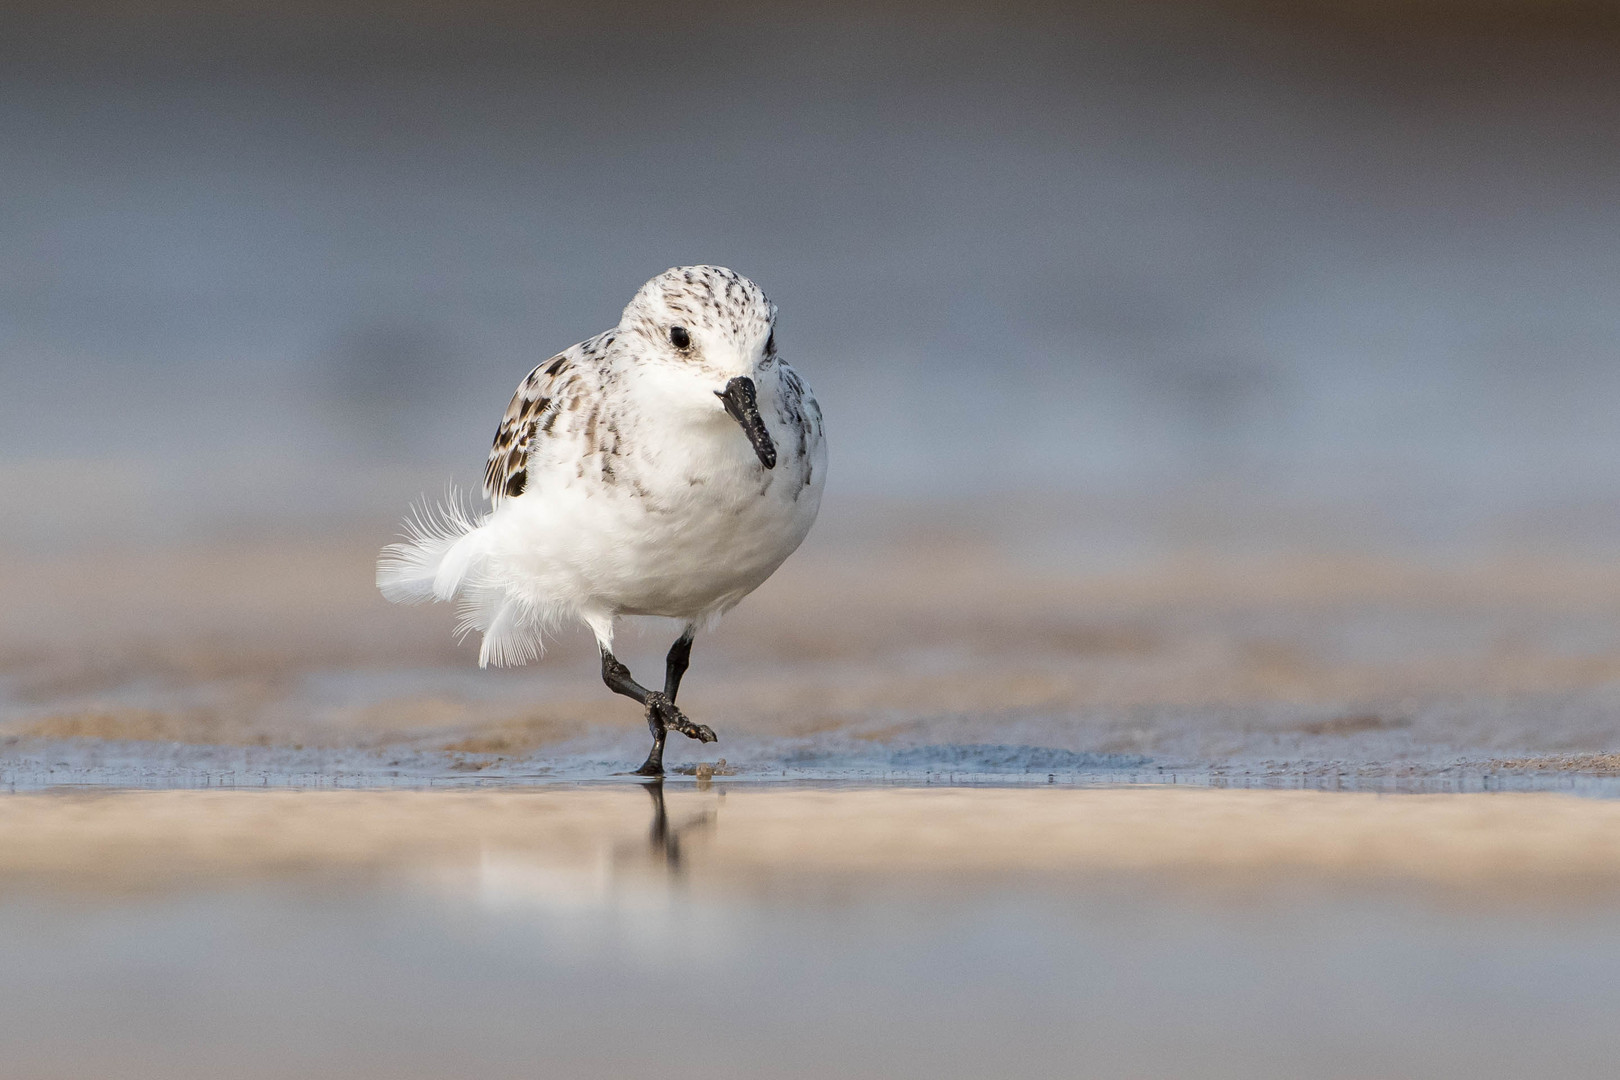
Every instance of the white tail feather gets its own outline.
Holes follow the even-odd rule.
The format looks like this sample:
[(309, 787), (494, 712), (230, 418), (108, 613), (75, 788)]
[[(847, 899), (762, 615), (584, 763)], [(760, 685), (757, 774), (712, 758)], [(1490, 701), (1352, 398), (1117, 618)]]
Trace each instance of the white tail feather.
[(437, 506), (424, 503), (414, 507), (405, 522), (403, 541), (384, 548), (378, 560), (376, 582), (384, 596), (392, 602), (417, 603), (430, 599), (449, 600), (472, 572), (484, 552), (480, 528), (483, 522), (474, 520), (453, 488)]
[(556, 612), (536, 610), (501, 586), (489, 582), (485, 569), (491, 538), (487, 529), (488, 515), (476, 520), (452, 489), (441, 503), (415, 505), (404, 524), (404, 539), (383, 549), (377, 566), (377, 585), (388, 600), (405, 603), (451, 599), (461, 593), (456, 634), (459, 641), (474, 632), (483, 632), (479, 666), (521, 665), (541, 656), (544, 629), (556, 621)]

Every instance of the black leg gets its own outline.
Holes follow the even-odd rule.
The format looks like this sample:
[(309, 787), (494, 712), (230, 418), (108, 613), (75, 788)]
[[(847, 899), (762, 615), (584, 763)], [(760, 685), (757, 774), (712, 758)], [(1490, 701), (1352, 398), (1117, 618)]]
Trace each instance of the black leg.
[(645, 763), (636, 771), (638, 775), (663, 776), (662, 761), (666, 732), (671, 729), (701, 742), (716, 742), (714, 731), (706, 726), (694, 724), (680, 712), (666, 694), (646, 689), (634, 680), (629, 670), (606, 648), (601, 650), (603, 682), (614, 692), (635, 699), (646, 708), (649, 728), (655, 740)]
[(676, 699), (681, 680), (688, 667), (695, 628), (689, 626), (671, 647), (666, 658), (666, 677), (664, 695), (673, 703)]
[(634, 699), (644, 706), (650, 705), (653, 692), (648, 690), (635, 681), (628, 669), (610, 652), (605, 648), (601, 650), (603, 680), (609, 689), (617, 693)]
[(667, 729), (650, 708), (648, 714), (648, 722), (654, 738), (653, 744), (645, 761), (634, 773), (637, 775), (661, 778), (664, 774), (662, 761), (665, 745)]

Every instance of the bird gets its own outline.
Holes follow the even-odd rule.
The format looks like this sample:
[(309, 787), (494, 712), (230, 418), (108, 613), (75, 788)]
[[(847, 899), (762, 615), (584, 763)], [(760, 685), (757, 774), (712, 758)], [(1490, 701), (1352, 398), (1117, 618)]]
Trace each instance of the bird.
[[(455, 498), (412, 508), (400, 541), (382, 549), (375, 581), (387, 600), (408, 603), (459, 598), (457, 636), (481, 633), (480, 667), (523, 664), (540, 658), (545, 639), (564, 624), (582, 622), (596, 638), (606, 687), (641, 704), (654, 742), (638, 775), (662, 776), (666, 735), (671, 730), (705, 744), (717, 740), (712, 727), (692, 722), (675, 704), (695, 638), (765, 581), (803, 542), (818, 515), (828, 466), (821, 409), (811, 389), (777, 350), (777, 308), (755, 282), (723, 266), (673, 267), (645, 282), (625, 307), (616, 326), (542, 361), (522, 380), (501, 418), (483, 477), (489, 510), (476, 514)], [(667, 616), (685, 624), (667, 654), (662, 691), (641, 685), (612, 651), (616, 621), (633, 616)]]

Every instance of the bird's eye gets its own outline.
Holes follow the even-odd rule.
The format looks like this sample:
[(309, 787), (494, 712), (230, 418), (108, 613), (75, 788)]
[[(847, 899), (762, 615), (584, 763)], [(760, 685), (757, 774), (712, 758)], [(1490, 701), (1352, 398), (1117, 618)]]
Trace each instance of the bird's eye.
[(765, 353), (767, 356), (775, 354), (776, 348), (774, 338), (774, 329), (773, 327), (768, 336), (765, 348)]
[(670, 328), (669, 335), (671, 343), (678, 349), (688, 349), (691, 344), (691, 336), (685, 327), (677, 325)]

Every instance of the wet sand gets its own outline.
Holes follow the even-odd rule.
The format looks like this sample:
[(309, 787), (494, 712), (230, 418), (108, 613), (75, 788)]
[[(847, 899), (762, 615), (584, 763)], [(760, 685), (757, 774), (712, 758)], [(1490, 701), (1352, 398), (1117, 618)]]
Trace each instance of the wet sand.
[[(1027, 782), (1200, 782), (1437, 791), (1578, 786), (1607, 792), (1620, 735), (1620, 579), (1612, 561), (1563, 552), (1325, 554), (1317, 547), (1162, 550), (1115, 564), (1069, 534), (1111, 508), (1009, 506), (995, 528), (961, 508), (847, 508), (697, 648), (681, 703), (721, 734), (718, 747), (671, 746), (670, 763), (685, 770), (721, 755), (740, 778)], [(372, 558), (392, 526), (379, 520), (371, 532), (160, 548), (0, 555), (0, 784), (22, 790), (72, 782), (125, 786), (379, 784), (600, 778), (634, 765), (645, 751), (645, 728), (634, 706), (603, 692), (586, 636), (562, 634), (541, 663), (513, 671), (478, 671), (471, 647), (452, 643), (453, 614), (443, 604), (409, 609), (386, 605), (370, 586)], [(634, 671), (658, 667), (673, 628), (626, 631), (623, 650)]]
[(1620, 802), (1544, 794), (1415, 796), (1139, 787), (1068, 789), (790, 787), (725, 784), (645, 785), (630, 782), (533, 790), (365, 792), (63, 792), (0, 798), (0, 883), (53, 890), (219, 888), (232, 882), (320, 872), (457, 872), (496, 857), (565, 873), (665, 863), (677, 844), (692, 887), (720, 896), (778, 886), (813, 893), (838, 883), (858, 890), (923, 880), (950, 886), (1014, 877), (1070, 884), (1082, 878), (1150, 874), (1197, 884), (1244, 882), (1259, 887), (1306, 881), (1354, 887), (1375, 883), (1419, 885), (1453, 893), (1558, 901), (1589, 894), (1605, 902), (1620, 902)]

